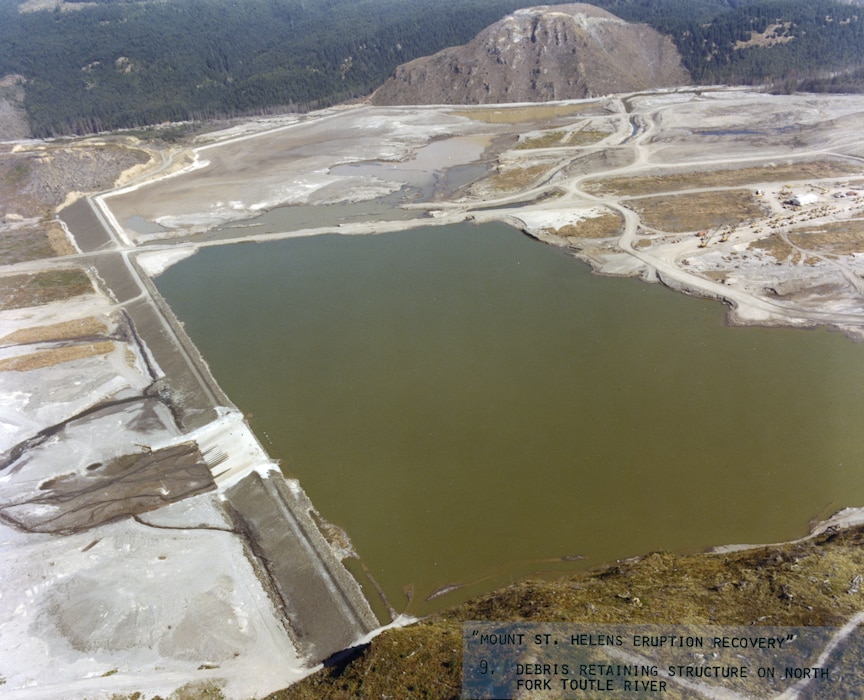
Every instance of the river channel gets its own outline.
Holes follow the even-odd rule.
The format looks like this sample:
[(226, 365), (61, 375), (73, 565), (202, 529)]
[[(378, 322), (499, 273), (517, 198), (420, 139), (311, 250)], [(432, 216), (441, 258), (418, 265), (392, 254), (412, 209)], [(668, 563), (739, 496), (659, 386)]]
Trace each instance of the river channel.
[[(595, 276), (583, 264), (504, 225), (461, 225), (368, 236), (323, 236), (209, 248), (167, 270), (156, 282), (229, 396), (248, 416), (259, 438), (287, 475), (297, 477), (323, 516), (348, 531), (364, 565), (396, 610), (420, 615), (532, 573), (571, 570), (657, 550), (693, 551), (720, 544), (776, 542), (805, 534), (810, 520), (846, 506), (864, 505), (864, 347), (832, 332), (726, 327), (724, 306), (633, 280)], [(464, 586), (438, 597), (432, 594), (449, 585)]]

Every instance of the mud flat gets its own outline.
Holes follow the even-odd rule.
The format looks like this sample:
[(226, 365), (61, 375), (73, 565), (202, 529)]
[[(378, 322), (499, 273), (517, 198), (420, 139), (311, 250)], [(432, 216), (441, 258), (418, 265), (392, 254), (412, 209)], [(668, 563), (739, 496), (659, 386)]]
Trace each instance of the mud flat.
[[(325, 539), (297, 482), (285, 481), (154, 288), (149, 276), (202, 247), (320, 233), (361, 234), (406, 228), (406, 222), (360, 222), (263, 233), (252, 227), (209, 242), (195, 237), (225, 223), (242, 223), (276, 207), (342, 204), (396, 197), (398, 205), (422, 214), (409, 227), (474, 219), (505, 221), (588, 262), (603, 274), (635, 276), (728, 303), (731, 322), (834, 327), (855, 338), (864, 337), (864, 241), (846, 231), (841, 248), (833, 225), (856, 226), (864, 217), (864, 101), (859, 97), (771, 96), (743, 90), (680, 90), (585, 101), (576, 109), (530, 111), (477, 109), (349, 107), (291, 119), (262, 120), (206, 137), (191, 151), (171, 154), (150, 179), (138, 172), (133, 183), (67, 209), (64, 219), (78, 245), (75, 255), (4, 266), (0, 280), (74, 269), (86, 273), (90, 288), (82, 290), (64, 277), (69, 293), (45, 302), (17, 303), (0, 311), (0, 387), (2, 393), (0, 539), (5, 584), (0, 604), (0, 693), (9, 698), (96, 697), (113, 693), (169, 693), (180, 686), (219, 687), (228, 697), (249, 698), (288, 684), (380, 624), (341, 562), (350, 551)], [(487, 174), (416, 200), (417, 173), (440, 173), (481, 164)], [(719, 192), (744, 189), (753, 205), (731, 213)], [(703, 218), (683, 225), (678, 210), (693, 210), (698, 195)], [(274, 555), (286, 546), (304, 562), (292, 567)], [(427, 147), (458, 139), (472, 148)], [(644, 184), (639, 191), (620, 188), (621, 179)], [(645, 199), (669, 200), (651, 210)], [(70, 322), (87, 331), (68, 335)]]

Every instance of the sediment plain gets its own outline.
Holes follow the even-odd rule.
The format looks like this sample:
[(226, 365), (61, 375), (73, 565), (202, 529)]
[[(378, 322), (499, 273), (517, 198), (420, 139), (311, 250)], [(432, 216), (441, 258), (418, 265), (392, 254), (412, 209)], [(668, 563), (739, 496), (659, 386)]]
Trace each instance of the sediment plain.
[[(284, 479), (151, 283), (165, 267), (205, 246), (329, 233), (357, 235), (463, 221), (504, 221), (587, 262), (601, 274), (632, 276), (726, 303), (731, 323), (835, 328), (855, 340), (864, 339), (864, 143), (864, 100), (856, 96), (773, 95), (740, 89), (678, 89), (557, 104), (459, 108), (345, 106), (318, 113), (254, 120), (196, 137), (186, 148), (147, 148), (132, 137), (84, 140), (82, 151), (118, 149), (137, 154), (113, 189), (53, 203), (48, 214), (23, 209), (13, 197), (3, 203), (3, 229), (10, 238), (47, 225), (66, 228), (51, 257), (29, 255), (3, 266), (0, 320), (0, 439), (2, 443), (0, 553), (3, 563), (1, 697), (109, 697), (114, 693), (168, 693), (186, 684), (218, 688), (228, 697), (250, 697), (283, 687), (390, 620), (377, 620), (341, 561), (352, 556), (349, 536), (319, 519), (298, 482)], [(284, 206), (352, 205), (361, 202), (399, 207), (407, 219), (352, 218), (322, 227), (269, 227), (258, 217)], [(5, 158), (42, 162), (52, 157), (52, 143), (7, 143)], [(286, 551), (311, 564), (294, 566), (273, 556)]]

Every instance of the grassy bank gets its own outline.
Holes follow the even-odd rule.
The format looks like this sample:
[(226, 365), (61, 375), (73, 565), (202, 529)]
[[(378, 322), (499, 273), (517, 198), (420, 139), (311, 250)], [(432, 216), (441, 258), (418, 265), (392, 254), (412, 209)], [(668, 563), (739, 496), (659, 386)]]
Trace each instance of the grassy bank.
[(353, 658), (323, 670), (291, 688), (272, 694), (267, 700), (375, 698), (459, 698), (461, 691), (462, 622), (471, 620), (561, 622), (604, 624), (687, 624), (838, 627), (864, 608), (864, 595), (853, 583), (864, 570), (864, 527), (830, 531), (803, 542), (728, 553), (681, 555), (659, 552), (580, 575), (549, 581), (523, 581), (407, 627), (385, 632), (354, 654)]

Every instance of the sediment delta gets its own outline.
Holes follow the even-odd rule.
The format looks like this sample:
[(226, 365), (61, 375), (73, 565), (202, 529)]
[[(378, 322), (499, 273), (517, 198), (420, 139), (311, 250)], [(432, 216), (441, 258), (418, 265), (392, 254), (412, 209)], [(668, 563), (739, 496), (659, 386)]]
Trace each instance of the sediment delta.
[[(736, 89), (662, 91), (579, 102), (554, 113), (545, 107), (409, 108), (343, 107), (309, 115), (262, 119), (203, 136), (193, 148), (152, 159), (147, 173), (138, 164), (121, 188), (73, 203), (60, 213), (76, 253), (9, 264), (1, 271), (8, 288), (0, 323), (2, 390), (2, 553), (4, 569), (2, 694), (10, 698), (89, 697), (131, 692), (168, 693), (188, 683), (218, 687), (227, 697), (248, 698), (292, 683), (330, 655), (359, 641), (381, 624), (341, 562), (352, 554), (349, 539), (320, 520), (297, 482), (284, 479), (153, 286), (151, 276), (204, 246), (328, 233), (365, 234), (461, 221), (505, 221), (580, 258), (603, 274), (635, 276), (729, 304), (732, 323), (837, 328), (854, 339), (864, 339), (864, 238), (857, 232), (864, 217), (864, 100), (855, 96), (776, 96)], [(385, 197), (418, 215), (402, 221), (351, 221), (337, 225), (262, 233), (254, 226), (207, 239), (217, 225), (248, 220), (282, 206), (376, 202)], [(52, 281), (53, 297), (22, 288), (19, 276), (66, 271)], [(482, 165), (468, 183), (440, 177), (444, 172)], [(6, 226), (17, 226), (24, 217), (11, 201), (4, 211)], [(28, 141), (15, 149), (25, 154), (45, 146)]]

